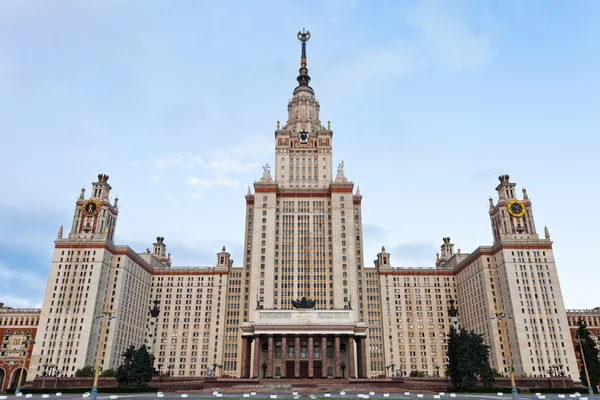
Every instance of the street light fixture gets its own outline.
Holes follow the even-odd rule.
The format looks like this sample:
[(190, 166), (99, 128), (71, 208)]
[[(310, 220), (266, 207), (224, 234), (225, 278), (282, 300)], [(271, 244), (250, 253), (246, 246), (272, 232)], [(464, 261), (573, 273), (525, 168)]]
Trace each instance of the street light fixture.
[(94, 376), (94, 381), (90, 396), (91, 400), (96, 400), (97, 398), (98, 391), (97, 387), (99, 374), (102, 368), (101, 363), (102, 356), (107, 326), (109, 320), (115, 318), (112, 311), (104, 310), (95, 317), (97, 318), (102, 318), (102, 322), (100, 336), (99, 345), (97, 351)]
[(588, 385), (588, 393), (593, 396), (593, 390), (591, 386), (589, 375), (583, 349), (582, 341), (576, 331), (575, 335), (575, 339), (579, 344), (579, 350), (581, 354), (581, 357), (585, 372)]
[(504, 318), (511, 318), (511, 316), (507, 316), (503, 310), (497, 310), (492, 313), (492, 319), (497, 318), (499, 319), (501, 327), (502, 339), (505, 351), (508, 356), (508, 367), (511, 381), (512, 389), (511, 391), (513, 400), (518, 400), (519, 396), (518, 391), (516, 387), (514, 375), (514, 371), (511, 354), (508, 344), (505, 323)]
[(24, 349), (24, 353), (22, 358), (20, 374), (19, 373), (19, 378), (16, 390), (15, 389), (15, 393), (17, 396), (20, 392), (20, 388), (22, 380), (23, 372), (25, 368), (26, 362), (28, 358), (28, 354), (29, 346), (35, 344), (35, 341), (29, 339), (31, 338), (29, 336), (23, 343)]

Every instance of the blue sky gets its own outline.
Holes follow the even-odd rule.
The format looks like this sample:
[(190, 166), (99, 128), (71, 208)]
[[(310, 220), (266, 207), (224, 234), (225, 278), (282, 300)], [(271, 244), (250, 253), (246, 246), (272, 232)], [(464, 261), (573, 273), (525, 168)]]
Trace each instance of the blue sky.
[(600, 3), (595, 1), (269, 1), (241, 2), (179, 1), (178, 2), (0, 1), (0, 180), (0, 301), (12, 306), (40, 306), (57, 230), (63, 223), (67, 232), (81, 186), (89, 187), (99, 172), (109, 174), (114, 196), (121, 199), (116, 241), (142, 252), (159, 236), (163, 236), (176, 266), (214, 266), (216, 254), (224, 244), (239, 263), (241, 253), (246, 189), (259, 178), (263, 164), (273, 164), (275, 121), (286, 121), (286, 105), (296, 84), (300, 47), (294, 35), (304, 27), (313, 33), (308, 45), (308, 64), (313, 86), (321, 104), (321, 120), (330, 120), (334, 135), (334, 164), (344, 159), (346, 176), (360, 186), (363, 199), (365, 254), (373, 260), (383, 244), (391, 253), (394, 266), (432, 267), (442, 237), (447, 236), (465, 253), (492, 242), (487, 199), (496, 194), (497, 175), (506, 174), (530, 195), (539, 233), (546, 224), (550, 228), (567, 308), (588, 308), (600, 305), (595, 293), (600, 276), (596, 254), (600, 164), (600, 79)]

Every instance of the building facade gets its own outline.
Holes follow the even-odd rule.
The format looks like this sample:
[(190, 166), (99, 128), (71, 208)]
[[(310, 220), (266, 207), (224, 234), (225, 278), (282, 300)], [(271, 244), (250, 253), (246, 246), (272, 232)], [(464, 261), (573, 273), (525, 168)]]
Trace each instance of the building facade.
[[(575, 333), (579, 327), (580, 320), (586, 325), (586, 329), (591, 333), (592, 337), (596, 340), (597, 348), (600, 349), (600, 307), (596, 307), (592, 309), (575, 309), (567, 310), (567, 313), (571, 336), (573, 343), (573, 347), (576, 348)], [(581, 357), (579, 353), (575, 351), (577, 360), (578, 368), (582, 367), (580, 361)]]
[[(146, 344), (155, 356), (155, 368), (175, 376), (226, 376), (272, 378), (378, 377), (423, 371), (430, 375), (444, 375), (448, 329), (453, 324), (482, 333), (491, 349), (491, 362), (497, 370), (507, 372), (511, 356), (516, 374), (544, 375), (548, 365), (562, 363), (567, 374), (577, 379), (575, 359), (548, 229), (540, 239), (537, 232), (531, 204), (525, 190), (519, 199), (508, 175), (499, 177), (498, 200), (488, 202), (493, 242), (470, 253), (455, 252), (450, 239), (445, 237), (433, 268), (396, 268), (383, 247), (373, 267), (364, 265), (361, 193), (345, 175), (343, 162), (334, 168), (332, 159), (333, 135), (330, 124), (321, 123), (320, 108), (308, 75), (306, 48), (310, 33), (300, 31), (301, 64), (285, 124), (278, 124), (275, 134), (275, 168), (265, 166), (261, 177), (247, 192), (243, 258), (236, 268), (224, 246), (213, 267), (174, 267), (162, 236), (143, 254), (113, 242), (119, 210), (117, 197), (111, 202), (108, 175), (99, 175), (88, 198), (82, 188), (68, 236), (59, 229), (40, 321), (31, 367), (38, 374), (46, 363), (56, 364), (70, 375), (85, 365), (93, 365), (98, 355), (104, 368), (116, 367), (126, 346)], [(500, 343), (500, 323), (507, 323), (509, 348)], [(113, 313), (106, 330), (101, 329), (101, 312)], [(506, 319), (490, 319), (493, 312), (504, 311)], [(102, 350), (97, 348), (102, 335), (106, 337)]]
[(25, 382), (29, 368), (31, 354), (33, 349), (31, 342), (35, 340), (40, 313), (40, 309), (33, 309), (13, 308), (7, 307), (0, 302), (0, 392), (5, 389), (17, 387), (19, 378), (23, 369), (22, 382)]

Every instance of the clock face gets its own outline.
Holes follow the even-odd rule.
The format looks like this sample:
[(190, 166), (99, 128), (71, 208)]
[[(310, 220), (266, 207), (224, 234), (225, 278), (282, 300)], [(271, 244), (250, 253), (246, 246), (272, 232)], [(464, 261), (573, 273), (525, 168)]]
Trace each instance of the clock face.
[(308, 141), (309, 135), (307, 131), (303, 131), (299, 132), (299, 138), (302, 143), (306, 143)]
[(89, 200), (84, 203), (84, 204), (82, 208), (83, 212), (83, 214), (87, 216), (91, 216), (95, 215), (99, 212), (100, 206), (99, 208), (99, 203), (95, 200)]
[(524, 204), (517, 200), (514, 200), (509, 203), (507, 207), (510, 214), (515, 217), (519, 217), (523, 216), (525, 212), (525, 209)]

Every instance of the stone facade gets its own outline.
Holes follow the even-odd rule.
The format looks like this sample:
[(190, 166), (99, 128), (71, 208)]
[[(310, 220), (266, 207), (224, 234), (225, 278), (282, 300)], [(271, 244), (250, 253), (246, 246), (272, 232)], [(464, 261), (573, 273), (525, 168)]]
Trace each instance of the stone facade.
[(0, 303), (0, 392), (5, 389), (17, 387), (19, 376), (23, 367), (22, 383), (25, 382), (29, 368), (31, 354), (34, 346), (29, 344), (30, 341), (35, 341), (40, 314), (40, 309), (29, 309), (5, 307), (4, 304)]
[[(505, 174), (496, 188), (498, 200), (488, 202), (493, 242), (468, 253), (455, 252), (449, 237), (445, 237), (433, 268), (396, 268), (383, 247), (373, 267), (365, 266), (362, 227), (362, 194), (345, 175), (343, 161), (334, 172), (332, 157), (333, 131), (320, 121), (320, 106), (309, 83), (306, 55), (307, 33), (303, 31), (300, 75), (288, 107), (288, 120), (275, 130), (275, 169), (265, 166), (262, 175), (247, 192), (243, 258), (235, 269), (225, 247), (218, 255), (214, 267), (173, 267), (163, 237), (158, 237), (152, 248), (140, 253), (114, 242), (119, 200), (109, 201), (108, 175), (99, 175), (88, 198), (83, 188), (77, 201), (70, 234), (63, 238), (62, 226), (57, 237), (39, 327), (41, 335), (33, 351), (32, 368), (39, 374), (45, 364), (56, 364), (70, 376), (85, 364), (94, 364), (97, 356), (105, 369), (116, 366), (125, 347), (147, 345), (154, 355), (156, 368), (175, 376), (286, 377), (379, 377), (403, 375), (418, 370), (432, 376), (445, 374), (447, 332), (451, 324), (482, 333), (491, 349), (491, 362), (495, 368), (506, 373), (510, 355), (517, 375), (544, 375), (549, 365), (563, 363), (567, 374), (577, 379), (576, 365), (549, 232), (538, 237), (531, 203), (525, 190), (518, 200), (514, 184)], [(500, 322), (507, 323), (509, 350), (500, 343)], [(311, 309), (294, 308), (302, 297), (315, 302)], [(98, 314), (113, 313), (104, 332)], [(502, 310), (508, 318), (491, 320), (492, 313)], [(107, 335), (104, 347), (97, 354), (101, 335)]]

